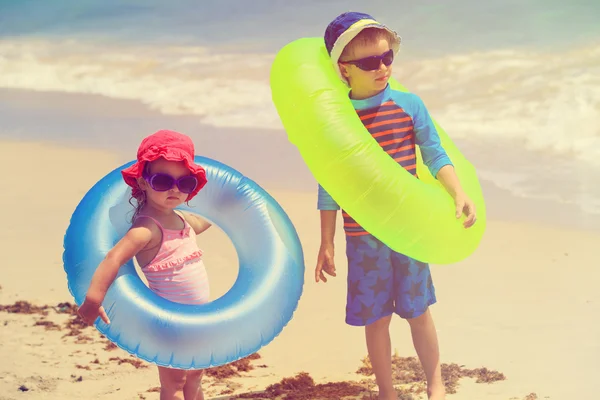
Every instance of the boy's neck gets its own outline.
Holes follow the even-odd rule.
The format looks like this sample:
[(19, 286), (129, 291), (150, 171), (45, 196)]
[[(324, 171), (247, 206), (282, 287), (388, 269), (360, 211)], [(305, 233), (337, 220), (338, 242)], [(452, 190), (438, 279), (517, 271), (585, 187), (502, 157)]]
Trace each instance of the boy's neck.
[(355, 91), (357, 90), (351, 88), (349, 95), (350, 99), (357, 100), (363, 100), (377, 95), (385, 91), (387, 87), (387, 85), (385, 89), (374, 91)]

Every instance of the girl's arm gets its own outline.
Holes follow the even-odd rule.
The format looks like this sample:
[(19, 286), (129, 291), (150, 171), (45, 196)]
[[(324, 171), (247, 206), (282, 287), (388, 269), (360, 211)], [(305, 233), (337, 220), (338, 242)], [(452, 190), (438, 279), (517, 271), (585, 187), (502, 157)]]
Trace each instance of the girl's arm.
[[(107, 323), (109, 323), (108, 319), (101, 306), (107, 291), (114, 280), (121, 266), (131, 259), (149, 243), (152, 237), (152, 227), (148, 221), (141, 221), (138, 225), (134, 225), (127, 233), (107, 254), (96, 270), (93, 276), (84, 302), (80, 308), (79, 313), (84, 320), (90, 324), (94, 322), (99, 315)], [(149, 224), (145, 225), (144, 222)]]
[(213, 225), (206, 220), (192, 213), (182, 212), (182, 214), (185, 219), (190, 225), (193, 229), (197, 235), (205, 231)]

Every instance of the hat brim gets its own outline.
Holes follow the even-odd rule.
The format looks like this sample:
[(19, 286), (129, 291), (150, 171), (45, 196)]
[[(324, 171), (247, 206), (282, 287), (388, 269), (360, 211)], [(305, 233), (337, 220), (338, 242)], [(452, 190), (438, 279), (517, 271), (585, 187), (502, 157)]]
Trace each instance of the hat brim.
[(388, 31), (395, 39), (390, 45), (391, 49), (393, 50), (395, 55), (398, 53), (401, 41), (401, 37), (394, 31), (385, 25), (371, 19), (363, 19), (352, 25), (338, 37), (333, 46), (330, 55), (333, 66), (337, 74), (344, 83), (349, 84), (342, 74), (338, 64), (340, 56), (347, 45), (363, 30), (367, 28), (376, 28)]
[(189, 194), (186, 201), (190, 200), (207, 184), (206, 172), (204, 168), (194, 162), (188, 155), (183, 152), (175, 152), (179, 154), (168, 155), (158, 154), (153, 157), (145, 157), (143, 160), (139, 160), (129, 167), (122, 170), (121, 173), (126, 184), (132, 187), (132, 194), (135, 198), (141, 191), (138, 184), (138, 180), (142, 175), (147, 162), (152, 162), (159, 158), (162, 158), (168, 161), (183, 162), (192, 175), (193, 175), (197, 178), (198, 184), (194, 191)]

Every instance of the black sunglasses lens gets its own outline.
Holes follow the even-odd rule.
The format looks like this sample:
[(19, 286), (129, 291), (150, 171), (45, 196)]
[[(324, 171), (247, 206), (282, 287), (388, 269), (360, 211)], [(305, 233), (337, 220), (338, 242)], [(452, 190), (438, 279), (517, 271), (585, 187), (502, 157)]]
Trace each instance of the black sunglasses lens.
[(385, 66), (390, 66), (392, 63), (394, 59), (394, 54), (392, 50), (388, 51), (383, 57), (382, 62), (383, 62)]
[(376, 70), (380, 68), (381, 62), (386, 66), (390, 66), (392, 64), (394, 56), (393, 50), (390, 50), (381, 56), (377, 56), (363, 59), (359, 61), (356, 65), (361, 69), (365, 71), (372, 71)]
[(187, 177), (183, 177), (179, 180), (178, 185), (179, 190), (183, 193), (189, 194), (193, 192), (197, 185), (197, 181), (196, 177), (192, 176), (185, 176)]
[(357, 66), (363, 70), (368, 71), (372, 71), (378, 69), (380, 65), (381, 61), (379, 58), (368, 58), (370, 59), (365, 59), (360, 61), (360, 62)]

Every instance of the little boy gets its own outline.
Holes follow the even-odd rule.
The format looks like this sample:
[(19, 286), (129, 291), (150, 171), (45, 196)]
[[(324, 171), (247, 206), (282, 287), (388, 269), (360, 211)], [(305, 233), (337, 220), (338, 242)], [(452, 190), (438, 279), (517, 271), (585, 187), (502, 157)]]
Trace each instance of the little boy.
[[(325, 43), (335, 69), (350, 89), (349, 97), (364, 125), (386, 153), (417, 178), (415, 144), (420, 147), (424, 163), (454, 199), (457, 219), (465, 213), (465, 228), (472, 226), (476, 221), (475, 206), (462, 189), (451, 162), (440, 144), (440, 140), (425, 105), (417, 95), (392, 90), (388, 83), (392, 70), (392, 62), (399, 49), (401, 39), (396, 33), (367, 14), (350, 12), (340, 15), (330, 23), (325, 32)], [(435, 292), (428, 265), (392, 250), (365, 230), (346, 213), (342, 212), (346, 237), (346, 253), (348, 261), (348, 287), (346, 313), (346, 323), (355, 326), (365, 326), (367, 348), (379, 390), (379, 399), (398, 399), (392, 383), (391, 350), (389, 327), (393, 312), (407, 320), (410, 326), (414, 345), (427, 379), (428, 397), (432, 400), (445, 400), (445, 391), (442, 379), (436, 330), (428, 307), (436, 302)], [(324, 273), (336, 277), (334, 261), (334, 238), (338, 204), (319, 184), (318, 205), (321, 216), (321, 244), (315, 272), (316, 281), (327, 281)]]

